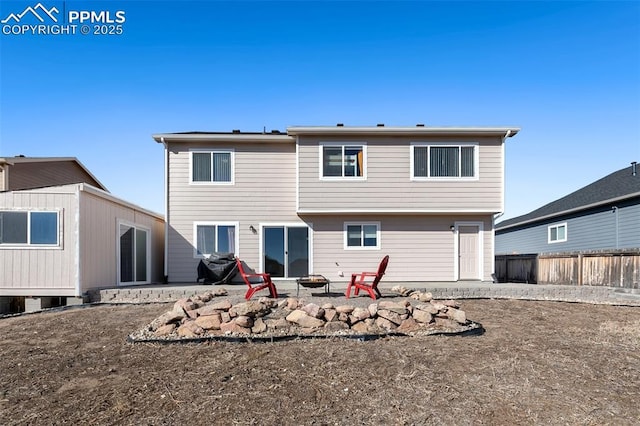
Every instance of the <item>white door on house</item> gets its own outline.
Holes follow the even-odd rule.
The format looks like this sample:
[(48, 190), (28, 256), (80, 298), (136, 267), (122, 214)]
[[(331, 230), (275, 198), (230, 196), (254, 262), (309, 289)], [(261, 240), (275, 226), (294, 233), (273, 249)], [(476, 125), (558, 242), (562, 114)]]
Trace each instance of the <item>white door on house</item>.
[(263, 257), (262, 261), (264, 271), (274, 277), (292, 278), (308, 275), (309, 271), (309, 228), (306, 226), (263, 226)]
[(149, 278), (150, 263), (149, 254), (149, 230), (120, 222), (119, 227), (118, 252), (118, 284), (134, 284), (149, 283)]
[(479, 226), (471, 225), (458, 226), (458, 239), (459, 261), (459, 280), (476, 280), (481, 279), (480, 274), (480, 252), (479, 248), (480, 237)]

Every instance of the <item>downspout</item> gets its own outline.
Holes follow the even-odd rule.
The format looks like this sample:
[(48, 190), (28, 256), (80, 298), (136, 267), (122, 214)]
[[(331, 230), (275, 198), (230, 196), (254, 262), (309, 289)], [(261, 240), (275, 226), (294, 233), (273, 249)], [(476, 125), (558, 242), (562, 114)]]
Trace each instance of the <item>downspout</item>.
[(168, 252), (169, 230), (169, 161), (168, 144), (165, 142), (164, 137), (161, 137), (161, 142), (165, 149), (164, 158), (165, 174), (164, 183), (165, 207), (165, 222), (164, 226), (165, 230), (164, 239), (164, 251), (163, 274), (163, 283), (168, 283)]
[(615, 215), (615, 239), (616, 243), (615, 244), (615, 248), (618, 249), (619, 247), (619, 210), (617, 206), (612, 206), (612, 210)]

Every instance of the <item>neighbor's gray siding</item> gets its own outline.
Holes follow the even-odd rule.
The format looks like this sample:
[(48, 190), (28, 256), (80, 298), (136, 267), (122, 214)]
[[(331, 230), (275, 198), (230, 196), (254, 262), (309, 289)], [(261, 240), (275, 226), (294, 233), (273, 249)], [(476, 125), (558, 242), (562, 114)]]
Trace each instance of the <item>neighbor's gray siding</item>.
[[(249, 230), (250, 225), (258, 230), (260, 224), (293, 223), (305, 223), (296, 215), (296, 162), (295, 143), (238, 143), (229, 144), (170, 144), (169, 149), (169, 183), (168, 274), (170, 282), (195, 282), (197, 275), (196, 268), (200, 259), (194, 258), (194, 246), (193, 225), (195, 221), (212, 221), (239, 222), (239, 246), (236, 251), (249, 265), (257, 269), (260, 261), (259, 246), (260, 236)], [(235, 153), (235, 185), (190, 185), (189, 148), (206, 149), (233, 149)]]
[(151, 264), (149, 282), (154, 283), (162, 282), (163, 278), (164, 238), (164, 221), (144, 212), (88, 192), (82, 191), (80, 198), (80, 231), (79, 235), (81, 292), (94, 288), (115, 286), (119, 283), (117, 274), (119, 255), (117, 251), (117, 243), (119, 236), (118, 226), (121, 221), (148, 229), (150, 241), (150, 260)]
[[(300, 137), (298, 142), (299, 170), (299, 185), (298, 192), (300, 212), (320, 212), (343, 211), (357, 212), (378, 211), (392, 212), (397, 211), (444, 212), (500, 212), (503, 206), (503, 142), (501, 138), (472, 137), (466, 138), (448, 138), (380, 137), (336, 138)], [(479, 142), (479, 180), (446, 180), (412, 181), (410, 175), (410, 147), (412, 143), (436, 143), (440, 142)], [(367, 181), (350, 180), (330, 181), (320, 179), (320, 142), (346, 142), (354, 144), (362, 142), (367, 144)]]
[[(525, 254), (607, 249), (640, 247), (640, 199), (632, 202), (617, 203), (618, 211), (618, 243), (616, 248), (616, 214), (610, 205), (569, 216), (563, 216), (526, 227), (496, 231), (496, 254)], [(548, 226), (559, 224), (567, 222), (567, 242), (548, 244)]]
[[(490, 280), (493, 269), (493, 253), (491, 223), (491, 216), (438, 216), (422, 215), (418, 216), (386, 215), (379, 216), (359, 215), (304, 216), (308, 221), (313, 223), (313, 272), (324, 275), (334, 282), (345, 282), (350, 279), (351, 274), (364, 271), (375, 271), (384, 254), (390, 256), (389, 266), (384, 280), (388, 282), (399, 281), (423, 282), (428, 281), (454, 281), (457, 267), (456, 234), (449, 229), (455, 221), (475, 221), (483, 223), (484, 232), (481, 237), (483, 246), (483, 280)], [(344, 250), (344, 222), (358, 222), (379, 221), (381, 232), (380, 250)], [(338, 275), (341, 270), (343, 276)]]
[(75, 296), (75, 285), (78, 278), (76, 262), (77, 250), (76, 245), (77, 205), (76, 186), (65, 186), (63, 187), (46, 189), (8, 192), (0, 193), (0, 209), (29, 211), (36, 210), (59, 211), (59, 225), (61, 233), (60, 246), (55, 248), (33, 247), (0, 247), (0, 296)]

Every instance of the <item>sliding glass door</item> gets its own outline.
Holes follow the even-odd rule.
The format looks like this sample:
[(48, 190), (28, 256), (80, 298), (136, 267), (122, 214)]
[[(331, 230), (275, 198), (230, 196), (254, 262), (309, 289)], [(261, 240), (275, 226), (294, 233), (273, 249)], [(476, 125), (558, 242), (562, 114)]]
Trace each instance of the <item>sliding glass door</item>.
[(309, 228), (305, 226), (265, 226), (263, 229), (263, 264), (264, 272), (270, 273), (274, 277), (292, 278), (308, 275), (309, 271)]
[(119, 223), (119, 239), (118, 243), (119, 247), (118, 251), (119, 257), (119, 284), (128, 284), (145, 283), (149, 282), (149, 267), (150, 263), (148, 246), (149, 240), (148, 236), (149, 232), (147, 229), (141, 228), (129, 224)]

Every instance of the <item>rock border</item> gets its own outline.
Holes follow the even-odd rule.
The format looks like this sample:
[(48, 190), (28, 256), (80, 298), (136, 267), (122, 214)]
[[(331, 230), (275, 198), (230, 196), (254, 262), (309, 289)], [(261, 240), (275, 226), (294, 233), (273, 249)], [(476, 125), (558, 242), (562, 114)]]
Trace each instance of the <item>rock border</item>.
[(166, 312), (141, 329), (129, 334), (127, 341), (131, 343), (143, 343), (174, 342), (197, 343), (214, 340), (241, 342), (272, 342), (284, 340), (316, 338), (344, 338), (365, 341), (383, 337), (433, 335), (478, 335), (484, 332), (482, 325), (468, 320), (455, 300), (437, 301), (429, 294), (400, 287), (391, 289), (406, 300), (377, 300), (365, 307), (327, 303), (320, 306), (314, 303), (307, 303), (301, 298), (274, 299), (263, 297), (255, 301), (246, 301), (234, 304), (228, 299), (216, 299), (227, 294), (227, 290), (221, 288), (175, 302), (172, 309)]

